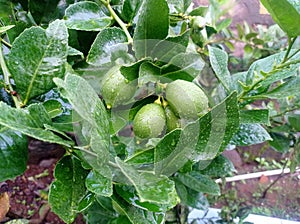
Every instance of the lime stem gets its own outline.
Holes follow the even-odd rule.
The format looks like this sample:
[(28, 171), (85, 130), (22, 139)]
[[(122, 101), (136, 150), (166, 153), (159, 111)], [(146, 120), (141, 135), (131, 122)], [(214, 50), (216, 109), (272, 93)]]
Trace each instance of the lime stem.
[(105, 1), (106, 0), (100, 0), (107, 8), (109, 11), (111, 15), (116, 21), (118, 23), (125, 33), (127, 37), (129, 45), (133, 43), (133, 39), (130, 34), (127, 28), (127, 24), (125, 24), (115, 12), (111, 6), (109, 0)]

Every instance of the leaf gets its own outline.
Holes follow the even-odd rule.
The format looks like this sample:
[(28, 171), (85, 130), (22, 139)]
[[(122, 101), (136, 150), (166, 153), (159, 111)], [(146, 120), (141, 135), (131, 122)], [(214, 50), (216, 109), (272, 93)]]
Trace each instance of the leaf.
[(100, 6), (96, 3), (89, 1), (85, 1), (83, 2), (78, 2), (72, 5), (71, 5), (66, 9), (65, 14), (66, 26), (70, 29), (89, 31), (99, 31), (110, 25), (112, 21), (111, 17), (107, 16), (105, 6), (101, 4)]
[(249, 145), (258, 144), (272, 139), (268, 132), (259, 124), (241, 124), (239, 130), (233, 137), (231, 140), (230, 144), (240, 146), (245, 146)]
[(131, 164), (150, 164), (154, 162), (154, 150), (153, 148), (149, 148), (151, 149), (143, 150), (139, 151), (135, 153), (135, 154), (131, 156), (127, 159), (126, 158), (126, 163)]
[(51, 14), (55, 14), (54, 13), (57, 8), (57, 6), (60, 1), (58, 0), (42, 0), (44, 1), (36, 0), (31, 0), (28, 2), (28, 6), (30, 13), (31, 13), (34, 20), (37, 24), (45, 23), (50, 22), (47, 20), (49, 17), (49, 21), (51, 17)]
[(29, 100), (48, 91), (54, 87), (54, 84), (52, 80), (55, 77), (64, 77), (65, 65), (67, 59), (68, 45), (68, 33), (63, 21), (57, 20), (52, 22), (46, 30), (39, 27), (32, 27), (24, 31), (19, 37), (15, 39), (7, 59), (9, 69), (14, 79), (16, 86), (16, 90), (23, 101), (23, 104), (27, 104)]
[(174, 205), (169, 206), (168, 204), (159, 204), (147, 202), (142, 202), (140, 201), (136, 191), (135, 192), (135, 188), (133, 186), (125, 185), (115, 185), (116, 193), (117, 191), (118, 195), (122, 197), (126, 202), (135, 206), (149, 211), (156, 212), (165, 212), (173, 208)]
[(95, 40), (92, 45), (87, 58), (87, 62), (92, 65), (97, 66), (104, 66), (113, 62), (117, 63), (125, 64), (126, 60), (128, 60), (128, 47), (126, 43), (127, 42), (127, 38), (125, 34), (121, 29), (116, 27), (106, 28), (99, 32)]
[[(246, 83), (244, 84), (251, 85), (259, 80), (263, 81), (259, 84), (263, 87), (267, 87), (274, 82), (293, 76), (294, 76), (299, 66), (299, 64), (293, 64), (288, 67), (286, 67), (282, 69), (275, 69), (274, 71), (274, 65), (279, 65), (283, 59), (285, 54), (286, 54), (286, 51), (284, 51), (279, 53), (271, 55), (265, 58), (261, 59), (258, 60), (253, 63), (248, 70), (247, 74)], [(299, 53), (294, 56), (295, 58), (299, 58), (300, 54)], [(295, 51), (291, 51), (292, 54)], [(266, 78), (265, 74), (268, 74)]]
[[(89, 207), (89, 209), (85, 212), (85, 216), (86, 222), (88, 222), (90, 224), (106, 224), (113, 219), (114, 219), (118, 216), (114, 212), (112, 205), (111, 204), (108, 210), (101, 204), (96, 201)], [(105, 198), (110, 201), (110, 204), (112, 203), (110, 198)]]
[(0, 125), (0, 156), (1, 160), (0, 167), (0, 182), (10, 179), (22, 174), (26, 170), (28, 154), (28, 142), (27, 137), (21, 134), (20, 132), (9, 129)]
[(234, 85), (229, 71), (227, 65), (228, 67), (228, 56), (226, 52), (220, 49), (214, 47), (208, 46), (210, 63), (217, 77), (220, 81), (226, 90), (228, 92), (233, 91), (237, 89)]
[(127, 219), (121, 219), (121, 221), (116, 223), (125, 224), (164, 224), (163, 219), (164, 215), (161, 213), (155, 213), (143, 210), (139, 208), (128, 204), (118, 198), (114, 196), (113, 198), (112, 196), (112, 201), (114, 209), (116, 210), (121, 214), (125, 215)]
[(112, 175), (108, 165), (110, 154), (109, 150), (110, 142), (110, 130), (108, 116), (106, 109), (102, 102), (99, 98), (97, 94), (84, 78), (82, 78), (77, 75), (68, 72), (64, 80), (56, 78), (54, 81), (61, 90), (62, 95), (68, 100), (74, 110), (73, 114), (73, 118), (78, 121), (74, 127), (74, 132), (79, 144), (92, 152), (93, 156), (91, 159), (90, 155), (83, 152), (83, 156), (92, 167), (100, 174), (107, 179), (107, 182), (111, 181)]
[(101, 174), (96, 171), (90, 171), (90, 172), (87, 177), (85, 182), (88, 190), (94, 193), (98, 196), (103, 196), (108, 197), (112, 195), (112, 181), (109, 179), (101, 175)]
[(138, 59), (145, 57), (150, 55), (151, 51), (155, 45), (158, 41), (164, 39), (168, 35), (169, 23), (169, 10), (167, 2), (164, 0), (149, 0), (147, 1), (143, 1), (139, 11), (138, 18), (135, 31), (133, 38), (134, 42), (133, 43), (135, 54)]
[(62, 114), (63, 112), (62, 105), (59, 101), (55, 100), (48, 100), (44, 102), (43, 101), (43, 105), (48, 114), (49, 114), (50, 118), (54, 118)]
[(43, 128), (38, 128), (37, 125), (31, 116), (25, 111), (26, 110), (13, 108), (2, 102), (0, 102), (0, 124), (16, 131), (18, 131), (33, 138), (43, 141), (47, 142), (54, 143), (69, 147), (74, 144), (73, 143), (73, 142), (66, 140), (65, 140), (54, 134), (51, 131), (42, 129)]
[(155, 175), (154, 173), (143, 171), (145, 172), (136, 170), (133, 166), (128, 164), (124, 162), (118, 158), (116, 158), (116, 162), (122, 173), (127, 177), (129, 182), (134, 186), (137, 192), (141, 202), (148, 202), (161, 204), (165, 204), (171, 207), (177, 205), (177, 199), (175, 189), (174, 182), (169, 179), (165, 176), (161, 175)]
[(167, 1), (170, 9), (170, 13), (185, 13), (187, 9), (188, 9), (192, 2), (192, 0), (169, 0)]
[(0, 27), (0, 34), (4, 33), (9, 30), (13, 28), (15, 25), (7, 25), (9, 26)]
[(255, 110), (256, 109), (252, 110), (241, 110), (240, 113), (240, 122), (244, 124), (253, 124), (257, 123), (261, 124), (270, 125), (270, 123), (269, 110), (265, 109), (259, 110)]
[(182, 183), (178, 180), (175, 180), (176, 185), (176, 189), (182, 203), (192, 208), (198, 209), (201, 210), (207, 210), (209, 206), (209, 203), (207, 199), (204, 195), (203, 193), (195, 191), (190, 188), (187, 187)]
[(232, 174), (235, 170), (233, 163), (228, 159), (222, 155), (220, 155), (214, 159), (207, 167), (202, 170), (199, 170), (200, 173), (204, 175), (206, 175), (212, 178), (219, 178), (228, 176), (232, 175)]
[(254, 96), (254, 98), (269, 98), (274, 99), (283, 98), (291, 96), (294, 96), (300, 88), (300, 76), (299, 76), (291, 78), (289, 81), (288, 81), (280, 85), (276, 88), (266, 93)]
[(189, 14), (191, 16), (198, 16), (205, 17), (205, 16), (208, 11), (208, 7), (206, 6), (200, 6), (192, 10)]
[(291, 114), (293, 115), (289, 115), (288, 118), (289, 123), (296, 131), (300, 131), (300, 114)]
[(132, 22), (142, 2), (143, 1), (135, 0), (124, 0), (123, 6), (122, 9), (122, 17), (128, 22)]
[(27, 110), (28, 110), (30, 115), (32, 119), (36, 125), (36, 127), (43, 128), (45, 124), (47, 125), (51, 125), (51, 119), (44, 106), (42, 105), (44, 104), (36, 103), (28, 106)]
[(175, 178), (189, 188), (194, 190), (198, 192), (208, 193), (209, 194), (216, 195), (220, 195), (220, 189), (217, 183), (205, 175), (203, 175), (196, 171), (192, 171), (188, 173), (178, 173)]
[(216, 155), (224, 150), (232, 137), (238, 129), (239, 125), (239, 113), (237, 103), (237, 94), (234, 92), (222, 102), (211, 109), (212, 110), (196, 121), (187, 125), (183, 130), (177, 129), (169, 133), (159, 142), (155, 148), (155, 173), (169, 176), (176, 172), (190, 160), (196, 162), (202, 160), (212, 160)]
[(184, 53), (186, 50), (188, 44), (189, 38), (189, 32), (185, 32), (179, 36), (169, 37), (168, 37), (164, 40), (160, 41), (155, 45), (153, 51), (152, 49), (151, 56), (152, 58), (161, 62), (167, 63), (174, 57), (180, 53)]
[(82, 59), (84, 59), (84, 54), (80, 51), (72, 47), (68, 46), (68, 56), (78, 56)]
[(61, 219), (67, 223), (72, 223), (77, 215), (78, 209), (78, 205), (81, 200), (86, 194), (85, 182), (83, 180), (87, 177), (88, 171), (82, 168), (80, 160), (73, 156), (65, 156), (56, 165), (54, 173), (55, 181), (51, 184), (49, 192), (49, 201), (52, 211), (56, 213)]
[(283, 153), (287, 153), (290, 149), (290, 142), (291, 140), (287, 137), (279, 133), (275, 133), (271, 132), (270, 135), (272, 139), (269, 143), (272, 148), (278, 152)]
[(200, 55), (195, 53), (180, 53), (171, 59), (171, 60), (168, 64), (162, 67), (162, 76), (172, 79), (172, 80), (181, 79), (185, 80), (190, 81), (194, 80), (200, 73), (204, 67), (205, 64)]
[(144, 87), (148, 84), (151, 83), (155, 83), (159, 81), (160, 75), (160, 68), (150, 62), (145, 62), (140, 65), (138, 81), (138, 86), (140, 87)]
[(120, 71), (123, 76), (129, 81), (132, 81), (137, 79), (139, 75), (139, 69), (142, 63), (147, 62), (151, 60), (148, 58), (145, 59), (141, 60), (134, 63), (130, 65), (127, 65), (121, 66)]
[(80, 201), (78, 205), (78, 212), (82, 212), (87, 210), (92, 204), (95, 200), (95, 195), (93, 193), (89, 192), (80, 200)]
[(289, 37), (295, 37), (299, 35), (300, 35), (300, 28), (295, 21), (300, 21), (300, 9), (298, 0), (283, 0), (279, 1), (275, 0), (261, 0), (262, 3), (271, 15), (274, 20), (281, 28), (283, 30), (287, 33)]

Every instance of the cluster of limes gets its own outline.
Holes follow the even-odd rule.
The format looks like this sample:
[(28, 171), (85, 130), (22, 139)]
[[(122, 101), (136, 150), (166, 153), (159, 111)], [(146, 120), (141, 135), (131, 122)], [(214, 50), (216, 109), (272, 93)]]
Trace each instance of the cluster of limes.
[[(165, 133), (181, 127), (188, 121), (193, 121), (197, 119), (208, 111), (208, 101), (207, 97), (203, 91), (199, 86), (192, 82), (179, 79), (166, 84), (161, 96), (159, 96), (157, 100), (141, 107), (136, 114), (133, 120), (133, 131), (136, 137), (142, 139), (146, 139), (158, 137)], [(102, 82), (102, 96), (105, 101), (108, 108), (119, 105), (127, 101), (132, 97), (136, 90), (136, 86), (129, 83), (119, 70), (111, 72), (106, 76)]]

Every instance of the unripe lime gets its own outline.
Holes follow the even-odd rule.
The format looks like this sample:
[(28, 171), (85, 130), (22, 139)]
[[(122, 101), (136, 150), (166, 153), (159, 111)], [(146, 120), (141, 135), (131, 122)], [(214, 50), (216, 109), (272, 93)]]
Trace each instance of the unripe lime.
[(106, 75), (102, 81), (102, 96), (106, 103), (108, 108), (111, 108), (112, 106), (116, 106), (120, 105), (125, 104), (132, 98), (135, 93), (136, 87), (133, 83), (129, 83), (127, 79), (122, 75), (119, 69), (113, 68)]
[(148, 138), (152, 138), (157, 137), (162, 133), (165, 128), (166, 123), (166, 119), (164, 110), (161, 105), (155, 103), (151, 103), (144, 106), (137, 112), (133, 121), (133, 129), (135, 136), (136, 136), (143, 139)]
[(200, 87), (195, 84), (194, 83), (182, 80), (175, 80), (167, 85), (166, 90), (166, 99), (173, 110), (177, 116), (181, 118), (192, 119), (196, 119), (200, 116), (207, 112), (208, 108), (208, 101), (207, 97)]
[(171, 106), (167, 106), (165, 109), (166, 119), (167, 131), (169, 132), (175, 129), (180, 127), (181, 126), (180, 123), (180, 118), (176, 116), (172, 109), (169, 107)]

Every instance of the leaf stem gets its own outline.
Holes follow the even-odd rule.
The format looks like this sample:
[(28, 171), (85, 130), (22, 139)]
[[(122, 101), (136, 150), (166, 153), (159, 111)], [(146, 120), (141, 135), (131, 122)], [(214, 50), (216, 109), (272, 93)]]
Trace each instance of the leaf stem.
[(133, 39), (130, 34), (127, 28), (127, 24), (125, 24), (115, 12), (111, 6), (109, 0), (105, 1), (106, 0), (100, 0), (107, 8), (111, 15), (116, 21), (118, 23), (125, 33), (127, 37), (129, 45), (133, 43)]
[(280, 63), (283, 64), (289, 59), (289, 55), (293, 45), (295, 42), (297, 38), (288, 38), (288, 45), (289, 43), (287, 51), (282, 62)]
[[(4, 59), (2, 48), (2, 46), (0, 46), (0, 65), (2, 69), (4, 78), (5, 84), (9, 91), (11, 93), (15, 92), (12, 86), (10, 81), (11, 75), (8, 69)], [(21, 103), (17, 97), (18, 96), (11, 95), (13, 100), (16, 107), (17, 108), (21, 108)], [(2, 42), (2, 38), (0, 38), (0, 42)]]
[(3, 39), (1, 37), (1, 41), (6, 47), (11, 48), (13, 46), (11, 44), (7, 42)]

